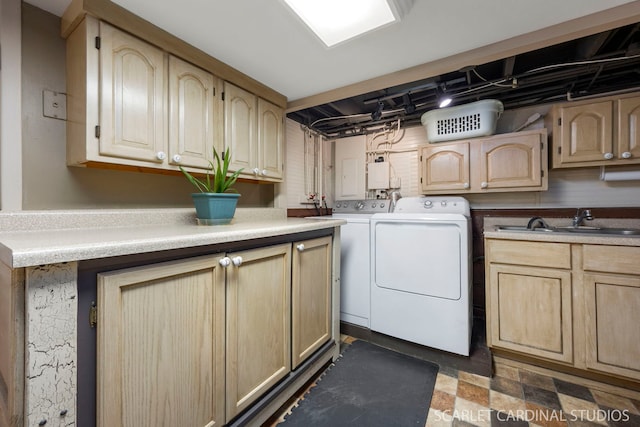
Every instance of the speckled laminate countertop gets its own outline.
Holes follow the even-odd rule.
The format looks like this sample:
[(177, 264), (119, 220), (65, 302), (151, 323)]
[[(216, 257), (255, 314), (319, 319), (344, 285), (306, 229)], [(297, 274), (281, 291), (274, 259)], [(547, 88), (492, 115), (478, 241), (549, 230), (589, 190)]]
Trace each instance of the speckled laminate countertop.
[[(530, 241), (553, 242), (611, 245), (626, 246), (640, 246), (640, 235), (630, 235), (626, 236), (593, 234), (584, 234), (564, 232), (520, 231), (497, 231), (498, 225), (527, 225), (530, 218), (506, 217), (485, 217), (484, 222), (484, 238), (495, 238), (511, 240), (525, 240)], [(597, 219), (584, 225), (599, 227), (636, 228), (640, 229), (640, 219)], [(571, 224), (571, 219), (555, 218), (544, 219), (551, 226), (567, 226)]]
[(331, 228), (345, 224), (344, 220), (326, 219), (286, 218), (286, 210), (273, 208), (238, 208), (231, 224), (210, 226), (197, 225), (193, 209), (158, 209), (55, 211), (30, 211), (0, 214), (0, 261), (11, 268), (66, 262), (185, 248), (268, 237)]

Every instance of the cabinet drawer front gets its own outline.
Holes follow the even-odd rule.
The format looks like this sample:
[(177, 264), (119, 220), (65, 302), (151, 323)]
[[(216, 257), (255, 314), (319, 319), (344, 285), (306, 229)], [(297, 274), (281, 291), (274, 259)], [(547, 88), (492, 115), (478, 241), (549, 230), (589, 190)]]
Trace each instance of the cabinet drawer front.
[(584, 270), (640, 275), (640, 247), (611, 246), (595, 245), (583, 245), (583, 266)]
[(571, 260), (570, 245), (563, 243), (550, 243), (523, 241), (486, 240), (486, 253), (490, 262), (508, 264), (534, 266), (571, 269)]

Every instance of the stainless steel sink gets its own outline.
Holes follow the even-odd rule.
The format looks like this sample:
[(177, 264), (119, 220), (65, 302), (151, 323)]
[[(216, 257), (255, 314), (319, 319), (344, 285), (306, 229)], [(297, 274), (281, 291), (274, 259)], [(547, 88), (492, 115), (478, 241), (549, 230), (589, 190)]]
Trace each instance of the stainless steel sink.
[(626, 228), (612, 228), (606, 227), (602, 228), (592, 227), (558, 227), (553, 231), (559, 232), (563, 232), (585, 234), (595, 234), (618, 235), (640, 235), (640, 229)]
[(552, 228), (544, 228), (540, 227), (531, 229), (526, 226), (510, 226), (505, 225), (501, 226), (497, 226), (497, 230), (500, 231), (505, 231), (528, 232), (551, 232), (556, 231)]
[(583, 226), (575, 227), (571, 226), (565, 227), (535, 228), (531, 229), (526, 226), (513, 226), (504, 225), (496, 227), (498, 231), (523, 232), (549, 232), (562, 233), (585, 234), (615, 235), (628, 236), (640, 236), (640, 229), (631, 228), (597, 227), (591, 227)]

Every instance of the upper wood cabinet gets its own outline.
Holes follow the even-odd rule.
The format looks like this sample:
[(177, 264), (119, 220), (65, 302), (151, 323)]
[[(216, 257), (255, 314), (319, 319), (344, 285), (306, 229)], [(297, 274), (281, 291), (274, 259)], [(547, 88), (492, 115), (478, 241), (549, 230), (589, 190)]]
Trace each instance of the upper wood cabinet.
[(208, 169), (214, 147), (219, 152), (230, 146), (232, 155), (231, 171), (243, 169), (242, 177), (258, 180), (279, 182), (283, 179), (284, 157), (284, 113), (283, 109), (239, 87), (225, 83), (226, 102), (222, 103), (223, 85), (221, 80), (212, 74), (157, 47), (87, 15), (67, 38), (67, 84), (68, 94), (67, 159), (69, 165), (102, 166), (154, 171), (178, 171), (180, 166), (197, 173)]
[(231, 151), (230, 170), (235, 171), (242, 169), (241, 176), (248, 178), (278, 182), (282, 181), (284, 164), (284, 114), (282, 109), (232, 84), (225, 82), (224, 87), (224, 126), (225, 144)]
[(176, 57), (169, 56), (169, 163), (186, 167), (202, 168), (206, 169), (210, 166), (208, 160), (213, 159), (213, 147), (221, 154), (223, 148), (223, 106), (221, 96), (221, 85), (220, 80), (211, 74)]
[(552, 110), (552, 125), (553, 152), (552, 167), (557, 168), (610, 165), (640, 164), (640, 96), (633, 94), (624, 96), (603, 98), (595, 100), (566, 103), (555, 106)]
[(113, 157), (162, 164), (166, 158), (166, 146), (167, 142), (166, 127), (167, 120), (166, 107), (166, 58), (162, 51), (105, 23), (99, 22), (99, 71), (97, 76), (99, 83), (99, 120), (96, 124), (100, 129), (95, 132), (98, 136), (99, 156)]
[(546, 130), (539, 130), (497, 135), (469, 140), (425, 145), (420, 148), (420, 183), (423, 194), (442, 194), (517, 191), (538, 191), (547, 190), (548, 184), (546, 139)]

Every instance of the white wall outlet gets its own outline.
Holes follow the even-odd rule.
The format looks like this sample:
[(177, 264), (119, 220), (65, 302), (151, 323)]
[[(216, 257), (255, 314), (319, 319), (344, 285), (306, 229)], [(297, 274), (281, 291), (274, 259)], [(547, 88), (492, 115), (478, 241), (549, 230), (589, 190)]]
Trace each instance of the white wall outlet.
[(66, 94), (52, 91), (48, 90), (43, 90), (43, 116), (62, 120), (66, 120), (67, 116), (66, 105)]

